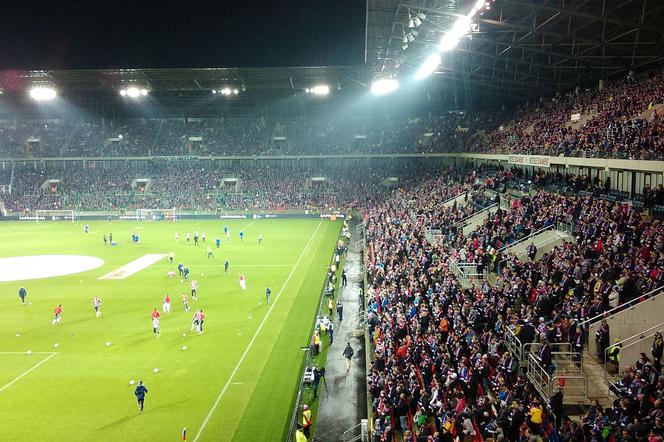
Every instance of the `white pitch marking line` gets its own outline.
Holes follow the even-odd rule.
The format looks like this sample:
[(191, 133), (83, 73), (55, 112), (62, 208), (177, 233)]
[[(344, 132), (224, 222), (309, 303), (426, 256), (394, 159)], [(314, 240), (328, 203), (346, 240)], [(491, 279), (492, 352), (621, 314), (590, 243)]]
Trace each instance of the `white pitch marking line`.
[[(20, 351), (22, 352), (16, 351), (2, 351), (4, 352), (0, 352), (0, 355), (27, 355), (27, 351)], [(57, 354), (59, 352), (33, 352), (30, 354), (49, 354), (49, 355), (53, 354)]]
[(212, 407), (205, 418), (201, 426), (195, 436), (192, 442), (197, 442), (208, 423), (211, 417), (216, 410), (222, 398), (231, 384), (233, 379), (242, 363), (251, 349), (264, 324), (270, 315), (273, 309), (276, 305), (280, 297), (295, 271), (305, 254), (319, 229), (322, 224), (322, 220), (321, 220), (312, 235), (292, 269), (270, 307), (270, 308), (259, 325), (256, 331), (238, 362), (234, 368), (229, 378), (217, 397)]
[(55, 353), (52, 353), (47, 357), (34, 365), (30, 368), (18, 376), (13, 380), (5, 385), (1, 388), (0, 387), (0, 392), (4, 391), (6, 389), (15, 383), (35, 369), (37, 368), (46, 362), (57, 354), (57, 352), (53, 352)]

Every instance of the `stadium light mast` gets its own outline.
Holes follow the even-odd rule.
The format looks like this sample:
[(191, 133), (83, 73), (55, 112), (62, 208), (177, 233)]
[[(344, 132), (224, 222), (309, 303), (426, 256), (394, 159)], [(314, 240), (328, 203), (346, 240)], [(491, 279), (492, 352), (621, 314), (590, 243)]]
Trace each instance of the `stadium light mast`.
[(443, 35), (437, 46), (436, 52), (427, 57), (427, 58), (417, 72), (415, 76), (416, 80), (422, 80), (434, 73), (441, 62), (441, 54), (453, 50), (463, 38), (471, 32), (472, 20), (478, 13), (481, 14), (485, 11), (490, 9), (491, 3), (496, 0), (477, 0), (469, 12), (465, 15), (460, 16), (453, 25), (451, 29)]

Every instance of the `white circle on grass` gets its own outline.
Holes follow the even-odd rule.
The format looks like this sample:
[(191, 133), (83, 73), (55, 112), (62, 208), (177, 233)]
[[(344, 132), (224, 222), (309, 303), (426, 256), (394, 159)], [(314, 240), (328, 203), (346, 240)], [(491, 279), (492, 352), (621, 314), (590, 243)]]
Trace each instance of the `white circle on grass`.
[(88, 271), (99, 267), (103, 265), (104, 261), (99, 258), (91, 256), (75, 255), (34, 255), (32, 256), (21, 256), (4, 258), (0, 258), (0, 282), (16, 281), (46, 278), (73, 274)]

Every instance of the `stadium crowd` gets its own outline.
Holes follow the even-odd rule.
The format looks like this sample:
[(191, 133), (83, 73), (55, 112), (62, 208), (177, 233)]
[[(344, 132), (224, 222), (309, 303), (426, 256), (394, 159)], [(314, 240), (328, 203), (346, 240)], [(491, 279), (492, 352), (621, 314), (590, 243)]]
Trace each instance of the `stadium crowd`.
[(40, 171), (32, 169), (16, 169), (11, 193), (0, 193), (6, 209), (11, 212), (26, 213), (36, 210), (126, 210), (167, 208), (181, 211), (252, 210), (278, 211), (292, 209), (351, 208), (365, 203), (381, 193), (385, 169), (357, 168), (353, 174), (346, 168), (327, 168), (323, 171), (302, 168), (276, 167), (235, 168), (227, 170), (209, 170), (194, 166), (153, 164), (143, 169), (83, 169), (67, 170), (51, 169)]
[[(523, 343), (539, 342), (537, 357), (544, 368), (554, 370), (550, 344), (569, 341), (576, 351), (583, 352), (585, 330), (578, 325), (590, 318), (664, 284), (664, 230), (661, 221), (626, 204), (575, 194), (563, 195), (542, 191), (510, 199), (507, 209), (499, 210), (468, 235), (450, 226), (434, 244), (427, 240), (428, 220), (440, 218), (439, 213), (417, 216), (418, 210), (431, 204), (427, 188), (429, 181), (408, 190), (397, 191), (391, 198), (370, 208), (365, 219), (370, 247), (365, 263), (369, 280), (367, 295), (370, 304), (368, 321), (375, 351), (368, 379), (376, 420), (377, 440), (389, 441), (397, 431), (407, 440), (451, 440), (455, 435), (466, 441), (492, 437), (496, 440), (577, 440), (582, 428), (562, 419), (562, 391), (556, 393), (547, 404), (519, 373), (517, 360), (505, 348), (506, 332), (514, 333)], [(507, 254), (505, 265), (498, 269), (501, 247), (542, 227), (558, 222), (573, 224), (573, 240), (560, 245), (537, 260)], [(493, 285), (487, 279), (465, 289), (447, 264), (452, 260), (474, 262), (501, 271)], [(450, 169), (437, 179), (439, 183), (456, 181), (458, 185), (437, 186), (436, 201), (446, 200), (465, 190), (464, 184), (473, 179)], [(442, 215), (449, 207), (435, 208)]]
[[(628, 78), (599, 89), (580, 91), (525, 105), (513, 111), (449, 112), (438, 115), (349, 115), (342, 112), (338, 115), (312, 115), (291, 118), (259, 116), (255, 117), (104, 119), (16, 119), (0, 121), (0, 157), (28, 158), (33, 157), (114, 157), (121, 156), (258, 155), (380, 153), (408, 153), (470, 151), (485, 153), (519, 153), (574, 156), (595, 156), (640, 159), (663, 159), (664, 145), (661, 140), (662, 122), (660, 104), (664, 104), (664, 74), (655, 71), (644, 78)], [(572, 115), (577, 115), (578, 121), (572, 121)]]

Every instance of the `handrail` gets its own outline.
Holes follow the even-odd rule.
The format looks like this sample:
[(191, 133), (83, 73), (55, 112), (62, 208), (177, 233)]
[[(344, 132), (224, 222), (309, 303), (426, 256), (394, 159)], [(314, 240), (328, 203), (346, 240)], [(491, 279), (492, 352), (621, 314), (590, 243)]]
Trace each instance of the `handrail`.
[(506, 345), (508, 349), (514, 354), (519, 362), (524, 361), (523, 354), (524, 347), (523, 345), (513, 329), (509, 327), (506, 327), (505, 340)]
[(593, 324), (599, 320), (607, 318), (618, 312), (644, 301), (648, 299), (651, 299), (659, 295), (664, 292), (664, 286), (661, 286), (643, 295), (637, 297), (625, 303), (599, 314), (591, 318), (586, 319), (576, 326), (583, 328), (588, 324)]
[(551, 224), (546, 227), (542, 228), (535, 232), (530, 233), (529, 235), (514, 242), (506, 245), (499, 249), (497, 251), (502, 252), (513, 247), (522, 243), (543, 232), (551, 229), (555, 227), (555, 224)]
[(465, 190), (461, 192), (451, 197), (450, 197), (441, 203), (440, 205), (443, 206), (451, 201), (452, 201), (465, 194), (467, 194), (471, 191), (467, 190)]
[(464, 218), (463, 218), (455, 223), (458, 226), (465, 226), (468, 220), (486, 211), (490, 211), (493, 208), (498, 205), (498, 203), (494, 203), (478, 211), (476, 211), (470, 215)]
[[(658, 324), (624, 339), (608, 346), (604, 351), (604, 367), (605, 373), (608, 373), (607, 363), (608, 361), (608, 352), (612, 347), (617, 346), (621, 346), (620, 352), (624, 349), (641, 342), (645, 339), (650, 337), (654, 337), (656, 333), (664, 331), (664, 322)], [(634, 342), (630, 342), (629, 344), (623, 345), (624, 344), (634, 338)], [(647, 335), (647, 333), (651, 333)]]

